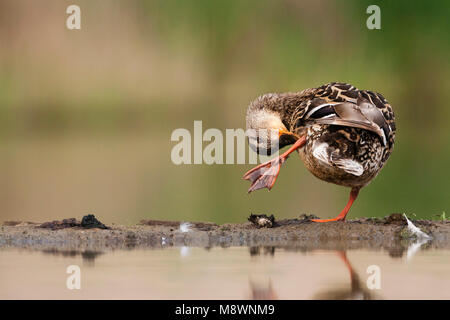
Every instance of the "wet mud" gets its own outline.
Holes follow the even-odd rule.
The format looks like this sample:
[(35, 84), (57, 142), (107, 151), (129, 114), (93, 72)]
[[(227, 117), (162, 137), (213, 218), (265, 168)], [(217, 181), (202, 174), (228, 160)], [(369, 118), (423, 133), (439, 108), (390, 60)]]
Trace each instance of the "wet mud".
[[(145, 248), (162, 248), (172, 246), (189, 246), (209, 248), (217, 246), (225, 247), (236, 246), (244, 246), (257, 248), (284, 247), (294, 250), (341, 249), (355, 249), (360, 248), (387, 249), (391, 255), (401, 255), (416, 238), (408, 232), (405, 219), (400, 214), (395, 214), (382, 218), (362, 218), (340, 222), (318, 223), (309, 220), (313, 217), (305, 215), (293, 219), (273, 220), (272, 223), (260, 225), (254, 217), (248, 222), (217, 225), (209, 222), (188, 222), (144, 220), (139, 224), (131, 226), (114, 225), (106, 226), (92, 216), (85, 225), (74, 218), (42, 223), (11, 221), (4, 222), (0, 229), (0, 248), (21, 248), (41, 250), (79, 250), (104, 251), (122, 249)], [(450, 248), (450, 221), (413, 220), (413, 223), (433, 238), (424, 246), (434, 248)]]

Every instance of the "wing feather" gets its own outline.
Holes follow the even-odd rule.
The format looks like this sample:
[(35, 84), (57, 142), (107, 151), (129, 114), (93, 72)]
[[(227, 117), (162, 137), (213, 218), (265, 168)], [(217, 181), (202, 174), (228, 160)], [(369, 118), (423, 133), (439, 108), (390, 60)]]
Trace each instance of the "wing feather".
[(316, 107), (306, 114), (305, 120), (315, 123), (346, 126), (359, 128), (371, 131), (379, 135), (384, 145), (386, 144), (389, 128), (381, 111), (374, 105), (367, 101), (362, 99), (358, 99), (357, 104), (349, 102), (339, 103), (326, 103)]

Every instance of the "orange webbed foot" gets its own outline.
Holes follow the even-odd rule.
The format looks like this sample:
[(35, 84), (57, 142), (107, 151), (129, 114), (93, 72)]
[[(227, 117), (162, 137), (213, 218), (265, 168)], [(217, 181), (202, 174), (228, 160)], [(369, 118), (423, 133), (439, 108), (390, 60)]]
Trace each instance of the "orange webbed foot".
[(243, 177), (243, 179), (248, 180), (252, 183), (250, 189), (249, 187), (248, 193), (262, 188), (266, 188), (270, 190), (274, 185), (279, 173), (281, 165), (285, 162), (289, 155), (296, 150), (304, 146), (306, 142), (306, 137), (302, 135), (288, 150), (278, 157), (272, 160), (257, 166), (246, 173)]
[(279, 173), (282, 164), (285, 162), (286, 158), (281, 156), (265, 163), (261, 164), (247, 172), (243, 177), (243, 179), (248, 180), (252, 183), (250, 188), (248, 189), (248, 193), (259, 189), (266, 188), (270, 190), (274, 185)]

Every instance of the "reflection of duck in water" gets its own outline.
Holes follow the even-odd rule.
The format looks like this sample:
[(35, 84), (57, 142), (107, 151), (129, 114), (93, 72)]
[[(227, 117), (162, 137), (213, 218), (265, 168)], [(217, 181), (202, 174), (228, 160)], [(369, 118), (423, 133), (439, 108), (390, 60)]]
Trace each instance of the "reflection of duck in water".
[(362, 283), (358, 275), (353, 268), (348, 259), (345, 251), (337, 251), (337, 253), (347, 268), (350, 274), (350, 279), (351, 283), (350, 288), (335, 288), (316, 294), (312, 299), (323, 300), (371, 300), (375, 298), (373, 294), (365, 287), (365, 283)]
[(50, 254), (55, 256), (59, 256), (73, 258), (81, 255), (83, 262), (84, 263), (85, 263), (89, 266), (94, 266), (95, 259), (99, 256), (103, 254), (104, 253), (100, 251), (86, 250), (83, 251), (79, 250), (65, 250), (51, 249), (48, 249), (41, 251), (45, 254)]
[(260, 284), (256, 284), (255, 282), (251, 281), (250, 282), (250, 300), (275, 300), (279, 299), (275, 291), (272, 286), (272, 282), (269, 280), (268, 286), (264, 286)]
[[(260, 282), (256, 282), (251, 280), (249, 282), (250, 289), (249, 300), (277, 300), (278, 296), (273, 288), (270, 278), (268, 284), (264, 284)], [(267, 256), (274, 256), (275, 252), (275, 246), (257, 246), (249, 248), (250, 257), (254, 257), (262, 255)]]
[(275, 247), (273, 246), (263, 246), (265, 247), (259, 246), (253, 246), (255, 247), (250, 247), (250, 256), (258, 256), (262, 254), (262, 253), (265, 255), (274, 256), (275, 252)]

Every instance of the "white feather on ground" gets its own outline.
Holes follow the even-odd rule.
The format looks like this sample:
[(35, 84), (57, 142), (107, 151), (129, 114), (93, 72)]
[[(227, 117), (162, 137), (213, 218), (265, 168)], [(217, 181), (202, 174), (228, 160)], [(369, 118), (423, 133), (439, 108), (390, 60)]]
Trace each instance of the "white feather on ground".
[(417, 238), (422, 239), (431, 239), (431, 237), (422, 231), (417, 227), (407, 218), (406, 214), (404, 214), (404, 216), (408, 224), (408, 230), (413, 234), (417, 236)]
[(189, 232), (190, 230), (191, 224), (188, 222), (184, 222), (180, 223), (180, 230), (182, 233)]
[(406, 260), (409, 261), (411, 260), (413, 256), (415, 256), (420, 249), (422, 245), (426, 243), (432, 239), (431, 237), (422, 231), (417, 227), (407, 218), (406, 214), (404, 214), (404, 216), (406, 220), (408, 225), (407, 226), (408, 230), (413, 234), (417, 236), (417, 241), (416, 241), (409, 246), (407, 252), (406, 256)]

